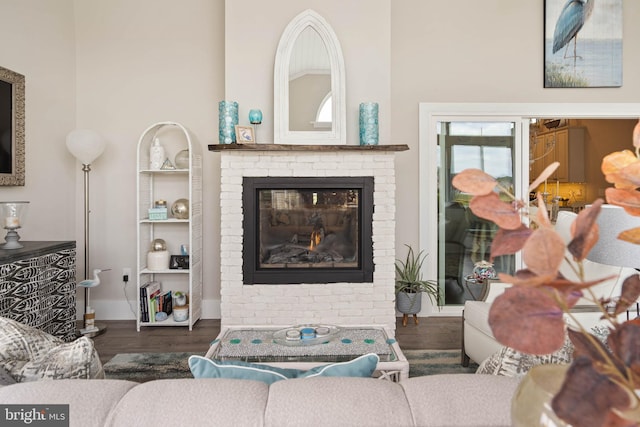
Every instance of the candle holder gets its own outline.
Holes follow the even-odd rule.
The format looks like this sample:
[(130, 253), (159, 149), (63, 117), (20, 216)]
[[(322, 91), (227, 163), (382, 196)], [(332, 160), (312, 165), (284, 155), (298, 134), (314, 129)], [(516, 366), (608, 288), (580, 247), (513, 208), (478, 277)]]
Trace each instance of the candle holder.
[(254, 138), (257, 143), (257, 130), (256, 125), (258, 125), (262, 123), (263, 115), (262, 116), (262, 111), (259, 109), (251, 109), (249, 112), (249, 120), (252, 125), (253, 125), (254, 131)]
[(5, 237), (6, 243), (0, 247), (3, 249), (17, 249), (25, 247), (19, 243), (20, 236), (17, 231), (21, 227), (26, 218), (27, 209), (29, 202), (25, 201), (13, 201), (9, 202), (0, 202), (0, 218), (2, 218), (4, 228), (8, 231)]

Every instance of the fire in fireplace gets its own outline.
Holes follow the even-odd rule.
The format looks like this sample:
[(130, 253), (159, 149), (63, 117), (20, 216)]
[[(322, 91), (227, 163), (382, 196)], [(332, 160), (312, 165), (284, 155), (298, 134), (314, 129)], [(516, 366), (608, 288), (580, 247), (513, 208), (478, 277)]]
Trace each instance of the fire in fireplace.
[(243, 272), (245, 284), (333, 283), (338, 282), (371, 282), (373, 278), (372, 234), (373, 196), (373, 177), (333, 177), (329, 178), (245, 177), (243, 182), (244, 234)]

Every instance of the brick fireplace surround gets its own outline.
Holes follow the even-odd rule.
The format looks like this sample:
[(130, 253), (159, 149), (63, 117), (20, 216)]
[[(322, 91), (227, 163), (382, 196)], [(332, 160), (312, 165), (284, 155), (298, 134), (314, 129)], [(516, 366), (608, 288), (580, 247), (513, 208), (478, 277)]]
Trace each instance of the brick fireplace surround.
[[(221, 220), (221, 322), (223, 326), (240, 325), (288, 325), (314, 323), (346, 325), (383, 325), (395, 331), (394, 283), (395, 273), (395, 152), (407, 150), (407, 145), (346, 146), (272, 145), (249, 145), (232, 144), (228, 145), (210, 145), (208, 150), (219, 152), (221, 157), (221, 179), (220, 198)], [(374, 178), (374, 209), (372, 229), (374, 274), (372, 283), (321, 283), (250, 285), (243, 285), (242, 255), (243, 249), (243, 221), (242, 188), (243, 177), (326, 177), (370, 176)]]

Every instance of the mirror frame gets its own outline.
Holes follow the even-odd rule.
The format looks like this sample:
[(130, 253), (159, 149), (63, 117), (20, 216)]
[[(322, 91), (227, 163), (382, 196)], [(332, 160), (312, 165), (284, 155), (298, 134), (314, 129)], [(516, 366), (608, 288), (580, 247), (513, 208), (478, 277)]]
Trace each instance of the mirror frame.
[[(346, 144), (346, 108), (345, 69), (342, 51), (339, 41), (334, 31), (324, 18), (309, 8), (293, 18), (284, 31), (280, 39), (276, 53), (274, 71), (274, 143), (279, 144), (314, 144), (323, 145), (338, 144), (342, 145)], [(289, 126), (289, 69), (291, 56), (294, 45), (299, 35), (308, 27), (313, 28), (320, 36), (328, 51), (331, 68), (332, 110), (333, 121), (331, 131), (290, 131)]]
[(25, 76), (0, 66), (0, 80), (11, 84), (12, 110), (12, 114), (11, 121), (12, 125), (11, 134), (12, 158), (12, 166), (11, 173), (0, 173), (0, 186), (25, 186)]

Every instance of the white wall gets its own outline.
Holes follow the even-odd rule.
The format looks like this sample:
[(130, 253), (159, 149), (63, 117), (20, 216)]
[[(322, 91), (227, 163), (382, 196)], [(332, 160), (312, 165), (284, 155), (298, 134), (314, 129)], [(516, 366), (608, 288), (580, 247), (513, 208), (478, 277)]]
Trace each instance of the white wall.
[(225, 97), (239, 103), (239, 120), (241, 125), (248, 125), (248, 113), (250, 108), (260, 108), (263, 112), (263, 122), (258, 128), (258, 141), (273, 141), (273, 90), (275, 55), (281, 35), (290, 20), (306, 9), (311, 9), (320, 14), (331, 26), (340, 42), (345, 62), (346, 90), (347, 144), (359, 144), (358, 116), (358, 107), (361, 102), (379, 102), (379, 131), (381, 144), (392, 144), (390, 121), (390, 57), (391, 31), (389, 18), (391, 0), (368, 0), (364, 2), (356, 0), (280, 0), (276, 2), (260, 0), (226, 0), (225, 71)]
[[(23, 240), (74, 240), (76, 217), (74, 205), (76, 199), (74, 191), (76, 163), (65, 147), (66, 134), (73, 128), (75, 119), (75, 82), (74, 61), (73, 2), (69, 0), (28, 0), (22, 1), (0, 0), (0, 65), (24, 75), (26, 90), (25, 111), (26, 115), (25, 128), (26, 170), (24, 186), (0, 186), (0, 200), (26, 200), (31, 202), (24, 227), (19, 232)], [(5, 242), (3, 232), (0, 241)]]
[(543, 1), (477, 0), (426, 1), (422, 0), (392, 1), (391, 16), (391, 123), (394, 143), (404, 143), (410, 145), (410, 151), (397, 155), (397, 249), (405, 243), (418, 247), (418, 154), (419, 148), (418, 103), (461, 102), (568, 103), (607, 102), (638, 102), (640, 91), (640, 57), (635, 53), (637, 44), (640, 40), (640, 27), (632, 21), (640, 14), (640, 1), (623, 0), (623, 86), (619, 88), (543, 89)]
[[(204, 317), (219, 317), (219, 266), (218, 257), (219, 213), (217, 195), (219, 179), (219, 159), (208, 153), (206, 145), (217, 142), (217, 100), (223, 98), (224, 5), (222, 1), (192, 0), (177, 2), (170, 0), (76, 0), (75, 4), (77, 56), (77, 126), (95, 129), (107, 139), (108, 145), (103, 156), (96, 161), (91, 174), (92, 212), (91, 266), (112, 268), (111, 272), (102, 274), (103, 283), (92, 292), (92, 303), (96, 308), (98, 318), (135, 318), (123, 300), (122, 267), (136, 268), (136, 205), (136, 150), (139, 137), (148, 126), (161, 121), (176, 121), (189, 128), (198, 139), (204, 154), (203, 170), (204, 188), (203, 200), (204, 234), (211, 237), (204, 239)], [(135, 282), (133, 276), (126, 291), (130, 301), (135, 302)], [(78, 241), (82, 240), (82, 230), (78, 229)]]
[[(63, 145), (67, 132), (76, 127), (91, 127), (105, 136), (109, 145), (91, 171), (92, 211), (92, 264), (114, 269), (103, 275), (103, 284), (91, 294), (100, 318), (133, 318), (125, 302), (120, 281), (122, 267), (135, 267), (135, 146), (142, 131), (155, 121), (174, 120), (192, 129), (203, 146), (217, 142), (217, 102), (225, 98), (239, 101), (241, 121), (247, 120), (248, 108), (262, 108), (266, 122), (258, 128), (258, 139), (272, 136), (273, 62), (279, 37), (287, 22), (303, 9), (311, 8), (326, 17), (340, 39), (346, 63), (348, 135), (349, 143), (357, 142), (357, 105), (364, 101), (380, 102), (381, 143), (408, 144), (412, 150), (397, 154), (397, 247), (402, 257), (405, 243), (418, 247), (418, 102), (637, 102), (640, 91), (640, 59), (633, 50), (640, 40), (640, 28), (631, 21), (640, 14), (640, 1), (624, 0), (623, 86), (619, 88), (577, 89), (543, 89), (543, 1), (524, 2), (508, 0), (400, 0), (283, 0), (273, 1), (243, 0), (220, 0), (73, 0), (0, 0), (0, 65), (26, 75), (26, 134), (27, 166), (25, 187), (0, 187), (0, 199), (28, 199), (32, 204), (27, 224), (21, 233), (25, 240), (77, 240), (82, 255), (82, 173)], [(205, 317), (216, 317), (219, 312), (219, 155), (204, 152)], [(130, 282), (128, 296), (135, 297)], [(239, 63), (249, 57), (248, 66)]]

